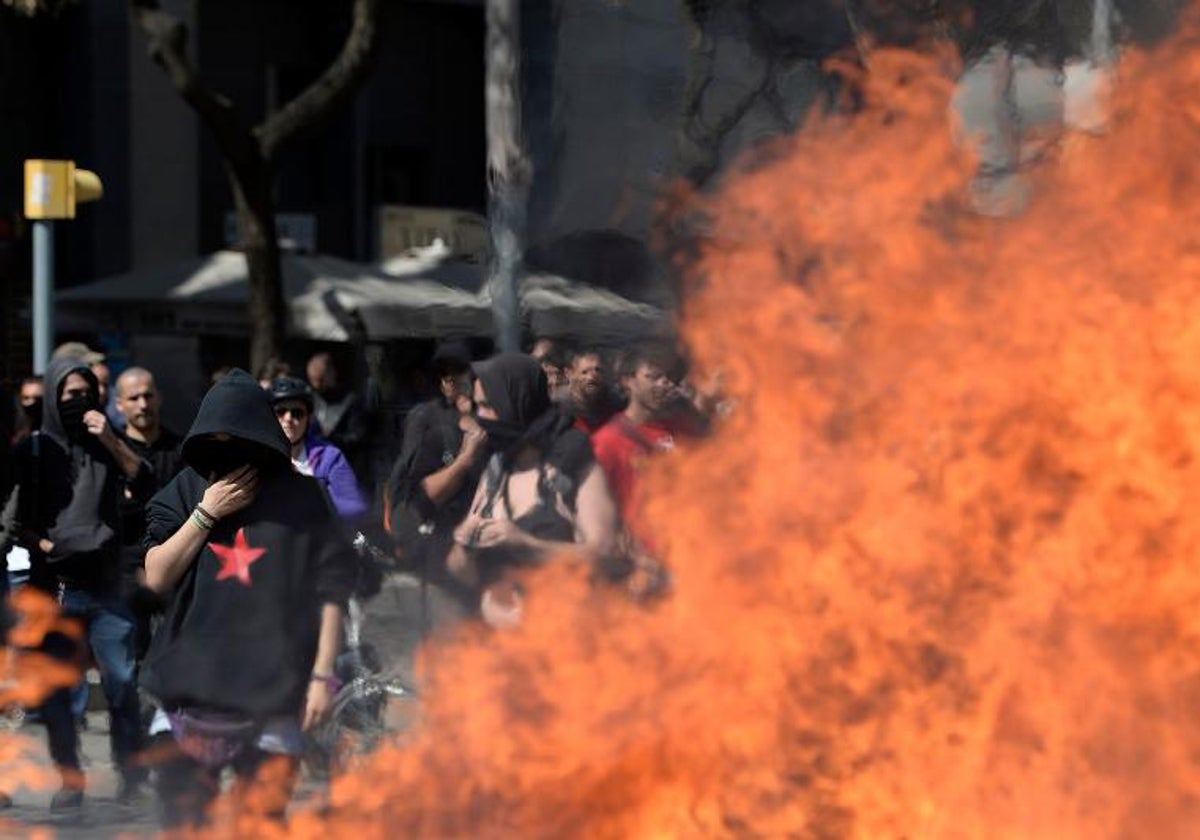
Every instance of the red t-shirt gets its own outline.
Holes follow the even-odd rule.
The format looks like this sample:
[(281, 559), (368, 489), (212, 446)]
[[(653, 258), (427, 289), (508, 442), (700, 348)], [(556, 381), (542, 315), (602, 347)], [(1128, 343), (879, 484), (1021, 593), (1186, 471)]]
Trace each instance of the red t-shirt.
[(674, 448), (677, 436), (676, 425), (668, 421), (634, 424), (622, 411), (592, 436), (592, 445), (598, 462), (601, 466), (621, 512), (627, 522), (636, 517), (638, 478), (642, 462), (647, 458)]

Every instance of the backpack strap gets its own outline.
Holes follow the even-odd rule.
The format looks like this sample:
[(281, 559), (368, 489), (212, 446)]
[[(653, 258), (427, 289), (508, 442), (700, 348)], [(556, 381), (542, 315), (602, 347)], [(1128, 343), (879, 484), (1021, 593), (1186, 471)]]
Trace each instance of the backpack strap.
[(543, 499), (553, 505), (560, 497), (570, 512), (575, 513), (578, 493), (578, 483), (574, 476), (562, 469), (556, 469), (552, 477), (548, 479), (544, 472), (539, 480), (539, 487), (543, 492)]
[(480, 512), (484, 518), (491, 518), (494, 513), (495, 504), (505, 484), (506, 474), (499, 455), (495, 455), (488, 462), (483, 478), (485, 490), (484, 504)]

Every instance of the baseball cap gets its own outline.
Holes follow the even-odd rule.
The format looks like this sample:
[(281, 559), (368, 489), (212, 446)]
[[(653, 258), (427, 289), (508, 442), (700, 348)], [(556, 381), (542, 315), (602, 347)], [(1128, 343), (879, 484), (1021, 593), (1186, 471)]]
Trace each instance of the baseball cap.
[(51, 355), (51, 361), (66, 358), (75, 358), (88, 365), (96, 364), (104, 361), (106, 357), (103, 353), (93, 350), (82, 342), (66, 342), (57, 347)]
[(464, 340), (458, 339), (450, 339), (439, 342), (432, 359), (432, 365), (435, 370), (465, 370), (469, 368), (472, 358), (470, 345)]

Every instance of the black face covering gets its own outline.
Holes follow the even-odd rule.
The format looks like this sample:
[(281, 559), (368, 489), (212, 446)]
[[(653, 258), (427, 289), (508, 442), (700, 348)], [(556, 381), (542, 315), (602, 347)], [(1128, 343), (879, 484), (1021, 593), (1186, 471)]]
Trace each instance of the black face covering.
[(43, 401), (39, 398), (30, 404), (21, 406), (21, 411), (32, 429), (40, 428), (42, 422), (43, 410)]
[(88, 396), (75, 396), (59, 401), (59, 414), (64, 431), (68, 438), (74, 440), (82, 440), (87, 438), (87, 431), (83, 416), (88, 412), (97, 408), (95, 401)]
[(545, 373), (538, 361), (521, 354), (503, 354), (472, 366), (489, 402), (499, 416), (496, 420), (479, 419), (482, 428), (487, 432), (489, 448), (509, 461), (527, 446), (533, 446), (545, 453), (549, 451), (558, 435), (571, 425), (571, 417), (558, 411), (550, 401)]
[(491, 453), (505, 453), (517, 445), (524, 433), (524, 428), (498, 419), (490, 419), (477, 417), (478, 422), (487, 435), (487, 444)]
[(221, 478), (247, 465), (261, 468), (268, 465), (271, 460), (270, 453), (262, 446), (236, 439), (222, 441), (212, 440), (197, 444), (194, 458), (196, 462), (205, 464), (208, 479), (213, 480)]

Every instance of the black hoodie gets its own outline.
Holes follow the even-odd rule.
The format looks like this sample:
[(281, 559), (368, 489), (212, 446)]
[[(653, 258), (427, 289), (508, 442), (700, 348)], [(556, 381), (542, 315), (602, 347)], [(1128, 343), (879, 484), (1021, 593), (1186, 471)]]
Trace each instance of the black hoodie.
[[(153, 639), (142, 674), (142, 686), (166, 708), (203, 708), (263, 718), (302, 710), (316, 650), (322, 604), (344, 604), (353, 588), (355, 565), (351, 547), (318, 482), (293, 471), (288, 444), (263, 390), (249, 374), (236, 369), (215, 385), (206, 396), (183, 445), (184, 470), (152, 499), (147, 509), (147, 548), (163, 543), (182, 527), (196, 527), (187, 521), (209, 484), (208, 476), (229, 471), (238, 459), (256, 464), (261, 480), (254, 503), (217, 523), (200, 552), (174, 590), (166, 617)], [(213, 443), (213, 434), (230, 435), (229, 440)]]
[[(23, 440), (17, 451), (15, 480), (18, 494), (16, 528), (28, 530), (51, 541), (55, 548), (47, 555), (31, 550), (32, 576), (35, 583), (49, 585), (59, 580), (90, 588), (116, 585), (120, 569), (118, 552), (120, 523), (118, 506), (127, 482), (117, 462), (99, 440), (81, 427), (81, 410), (99, 409), (97, 380), (86, 364), (77, 359), (65, 358), (51, 362), (45, 375), (49, 393), (45, 399), (42, 432)], [(90, 384), (93, 398), (75, 413), (77, 422), (69, 430), (61, 413), (60, 400), (69, 374), (78, 373)], [(130, 488), (136, 493), (145, 491), (152, 479), (148, 463)]]

